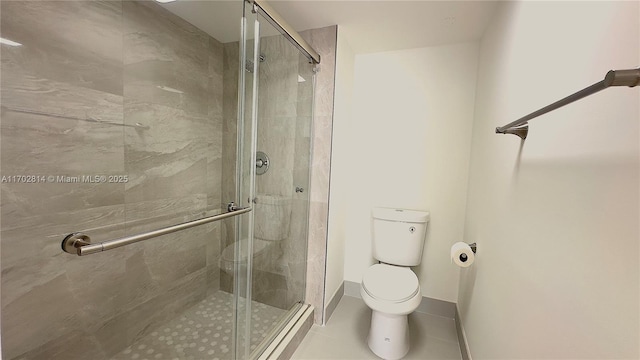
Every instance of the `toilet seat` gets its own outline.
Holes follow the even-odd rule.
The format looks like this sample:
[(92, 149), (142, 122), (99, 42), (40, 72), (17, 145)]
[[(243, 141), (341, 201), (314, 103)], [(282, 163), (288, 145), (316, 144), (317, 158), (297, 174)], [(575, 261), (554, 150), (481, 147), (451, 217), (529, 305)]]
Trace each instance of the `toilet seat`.
[(416, 296), (420, 290), (418, 279), (416, 275), (410, 268), (395, 266), (384, 264), (376, 264), (366, 269), (362, 282), (362, 287), (365, 292), (374, 299), (394, 303), (399, 303), (407, 301)]

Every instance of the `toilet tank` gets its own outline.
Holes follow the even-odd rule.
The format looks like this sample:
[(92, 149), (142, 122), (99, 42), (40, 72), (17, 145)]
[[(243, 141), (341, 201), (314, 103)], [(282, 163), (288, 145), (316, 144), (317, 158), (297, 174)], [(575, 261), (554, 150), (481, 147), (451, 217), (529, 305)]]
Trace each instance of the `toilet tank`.
[(390, 264), (404, 266), (415, 266), (421, 263), (427, 224), (429, 219), (429, 212), (411, 210), (382, 208), (373, 208), (372, 213), (373, 257), (379, 261)]

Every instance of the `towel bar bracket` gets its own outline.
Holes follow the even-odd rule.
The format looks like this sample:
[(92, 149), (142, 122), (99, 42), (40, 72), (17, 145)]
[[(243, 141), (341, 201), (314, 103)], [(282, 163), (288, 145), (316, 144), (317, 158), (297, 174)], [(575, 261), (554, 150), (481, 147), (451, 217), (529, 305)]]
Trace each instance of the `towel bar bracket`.
[(89, 236), (81, 232), (75, 232), (66, 236), (62, 242), (61, 246), (63, 251), (70, 253), (77, 253), (79, 248), (86, 246), (91, 245), (91, 240)]
[(500, 129), (500, 127), (496, 127), (496, 133), (505, 134), (510, 134), (515, 135), (519, 137), (523, 140), (527, 139), (528, 131), (529, 129), (528, 124), (526, 124), (519, 127), (512, 128), (508, 128), (503, 130)]
[(623, 86), (634, 87), (640, 85), (640, 68), (636, 69), (620, 70), (610, 70), (606, 75), (604, 80), (606, 87), (613, 86)]

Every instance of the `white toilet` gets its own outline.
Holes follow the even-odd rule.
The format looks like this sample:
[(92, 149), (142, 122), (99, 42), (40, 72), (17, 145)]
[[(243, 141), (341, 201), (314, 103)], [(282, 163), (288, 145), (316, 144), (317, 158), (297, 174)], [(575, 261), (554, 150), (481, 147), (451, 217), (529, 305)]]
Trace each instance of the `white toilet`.
[(427, 223), (429, 219), (429, 212), (398, 209), (374, 208), (372, 211), (373, 257), (381, 263), (370, 266), (365, 272), (361, 285), (361, 295), (364, 301), (372, 310), (371, 325), (367, 339), (369, 348), (378, 356), (388, 360), (399, 359), (405, 356), (409, 350), (409, 336), (407, 315), (416, 310), (422, 299), (418, 278), (409, 266), (418, 266), (421, 262)]

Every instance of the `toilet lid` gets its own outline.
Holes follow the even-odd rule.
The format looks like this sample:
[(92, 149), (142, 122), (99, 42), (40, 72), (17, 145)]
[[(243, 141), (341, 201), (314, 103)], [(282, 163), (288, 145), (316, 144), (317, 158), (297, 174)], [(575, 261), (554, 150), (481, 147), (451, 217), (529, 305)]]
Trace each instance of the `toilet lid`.
[(419, 291), (419, 282), (417, 277), (413, 271), (406, 267), (401, 267), (383, 264), (376, 264), (367, 269), (363, 277), (363, 288), (368, 294), (374, 298), (394, 302), (403, 302), (415, 296)]
[[(235, 261), (246, 262), (247, 258), (246, 250), (248, 247), (248, 241), (246, 238), (240, 240), (241, 244), (240, 243), (241, 249), (245, 249), (240, 255), (240, 259), (234, 259), (235, 247), (235, 242), (227, 246), (222, 252), (222, 258), (224, 261), (235, 262)], [(254, 257), (262, 253), (266, 249), (270, 242), (263, 240), (254, 238), (253, 251)]]

